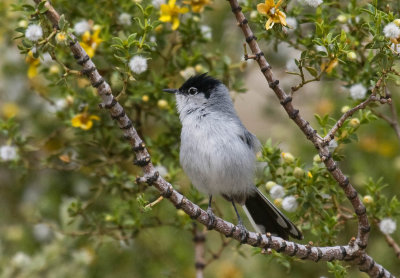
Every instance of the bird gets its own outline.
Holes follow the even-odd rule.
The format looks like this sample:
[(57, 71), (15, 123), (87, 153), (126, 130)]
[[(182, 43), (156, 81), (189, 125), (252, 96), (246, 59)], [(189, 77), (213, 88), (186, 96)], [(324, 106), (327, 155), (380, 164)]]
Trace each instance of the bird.
[(212, 209), (212, 198), (216, 195), (220, 195), (232, 204), (238, 219), (238, 227), (242, 240), (245, 239), (247, 231), (235, 204), (240, 204), (257, 232), (268, 233), (275, 235), (287, 240), (290, 236), (297, 239), (302, 239), (303, 235), (297, 227), (272, 203), (267, 199), (253, 183), (256, 165), (256, 153), (260, 150), (261, 144), (254, 134), (249, 132), (243, 124), (236, 113), (227, 87), (219, 80), (205, 73), (189, 77), (179, 89), (166, 89), (162, 91), (175, 94), (177, 111), (182, 125), (180, 151), (180, 163), (184, 171), (191, 181), (194, 187), (209, 197), (207, 212), (209, 219), (208, 228), (211, 229), (215, 223), (215, 216)]

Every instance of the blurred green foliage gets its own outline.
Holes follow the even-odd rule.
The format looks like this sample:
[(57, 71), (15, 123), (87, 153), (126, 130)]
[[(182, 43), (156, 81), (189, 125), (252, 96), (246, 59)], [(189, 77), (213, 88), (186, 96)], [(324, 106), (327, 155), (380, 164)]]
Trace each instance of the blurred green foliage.
[[(141, 170), (132, 164), (132, 154), (121, 133), (107, 113), (98, 109), (99, 99), (87, 80), (82, 76), (68, 48), (67, 41), (70, 32), (75, 32), (133, 121), (140, 135), (144, 138), (159, 172), (189, 199), (205, 208), (208, 199), (193, 188), (178, 165), (180, 125), (172, 96), (161, 92), (165, 87), (178, 87), (190, 75), (206, 72), (220, 79), (236, 94), (246, 92), (244, 74), (259, 74), (259, 70), (243, 61), (242, 38), (227, 4), (221, 1), (207, 4), (201, 12), (193, 12), (193, 4), (176, 3), (189, 8), (189, 12), (178, 16), (180, 24), (176, 31), (171, 29), (171, 24), (160, 21), (160, 1), (98, 1), (56, 0), (51, 2), (62, 15), (60, 30), (54, 30), (44, 15), (46, 10), (43, 4), (35, 6), (30, 2), (5, 0), (0, 3), (0, 146), (6, 146), (0, 160), (0, 276), (6, 277), (191, 277), (195, 274), (192, 234), (197, 228), (190, 218), (164, 200), (160, 201), (156, 189), (134, 183)], [(318, 100), (313, 124), (322, 135), (326, 134), (347, 107), (357, 105), (363, 98), (338, 97), (338, 90), (346, 91), (356, 84), (362, 84), (368, 97), (379, 78), (392, 94), (396, 110), (400, 67), (396, 45), (382, 32), (385, 26), (399, 17), (399, 1), (326, 1), (316, 8), (308, 6), (304, 1), (284, 1), (281, 8), (294, 26), (290, 29), (277, 23), (271, 30), (265, 31), (266, 17), (257, 13), (257, 1), (248, 0), (240, 2), (267, 56), (272, 58), (274, 69), (283, 66), (285, 58), (274, 54), (283, 44), (299, 52), (288, 72), (299, 79), (290, 86), (313, 87), (319, 80), (324, 89), (315, 96), (306, 96)], [(258, 157), (260, 168), (255, 184), (268, 192), (274, 184), (283, 185), (286, 196), (295, 196), (298, 206), (295, 211), (286, 212), (301, 228), (307, 240), (319, 246), (345, 244), (356, 234), (357, 220), (344, 195), (308, 142), (297, 135), (296, 127), (291, 123), (290, 130), (295, 135), (285, 141), (286, 147), (278, 146), (275, 139), (266, 140)], [(377, 224), (381, 219), (389, 217), (399, 222), (400, 203), (395, 195), (399, 193), (397, 181), (400, 176), (399, 142), (390, 126), (373, 112), (389, 110), (374, 104), (345, 121), (335, 138), (336, 145), (331, 146), (333, 156), (355, 185), (367, 206), (369, 218), (373, 225), (368, 252), (395, 275), (400, 271), (398, 260), (386, 244)], [(208, 232), (206, 258), (212, 260), (205, 270), (206, 277), (264, 277), (267, 272), (272, 277), (365, 277), (356, 270), (341, 262), (315, 263), (286, 257), (276, 252), (260, 256), (261, 250), (231, 242), (226, 246), (217, 233)], [(216, 213), (233, 223), (235, 218), (229, 203), (217, 198)], [(29, 25), (41, 25), (44, 35), (37, 41), (32, 41), (26, 34)], [(282, 114), (271, 113), (266, 116), (286, 130), (289, 122), (281, 119)], [(146, 70), (131, 67), (131, 59), (138, 56), (146, 59)], [(302, 89), (294, 91), (294, 97), (304, 98)], [(222, 255), (215, 261), (211, 258), (222, 249)], [(284, 208), (282, 197), (273, 201)], [(387, 96), (388, 90), (379, 90), (378, 95)], [(400, 242), (398, 228), (392, 236)], [(83, 22), (84, 32), (79, 32), (77, 25)]]

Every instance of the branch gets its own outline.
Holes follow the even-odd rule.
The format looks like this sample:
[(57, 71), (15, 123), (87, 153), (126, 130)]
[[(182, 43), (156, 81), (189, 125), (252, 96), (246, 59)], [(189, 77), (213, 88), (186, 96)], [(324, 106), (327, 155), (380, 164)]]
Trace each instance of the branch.
[(196, 278), (203, 278), (204, 276), (204, 268), (206, 267), (205, 256), (205, 241), (206, 239), (204, 231), (198, 229), (198, 228), (195, 222), (193, 228), (193, 241), (195, 245), (195, 262), (196, 274)]
[[(397, 114), (396, 108), (392, 100), (389, 104), (390, 109), (391, 113), (391, 117), (387, 116), (382, 113), (379, 112), (372, 109), (371, 110), (375, 115), (384, 120), (393, 128), (400, 142), (400, 127)], [(391, 95), (388, 93), (387, 91), (387, 95)]]
[(347, 118), (348, 118), (353, 115), (356, 111), (363, 109), (370, 103), (374, 101), (378, 101), (383, 104), (384, 103), (391, 103), (391, 98), (381, 98), (376, 96), (376, 92), (380, 87), (382, 82), (385, 75), (382, 75), (374, 87), (370, 96), (364, 101), (351, 109), (344, 113), (341, 117), (331, 129), (328, 133), (324, 138), (323, 141), (328, 142), (333, 139), (335, 134), (343, 124)]
[[(173, 189), (172, 185), (159, 176), (152, 163), (149, 153), (134, 127), (132, 122), (126, 114), (123, 108), (113, 96), (110, 86), (98, 72), (95, 65), (83, 49), (74, 35), (70, 34), (71, 41), (69, 43), (71, 51), (77, 61), (83, 68), (82, 72), (88, 77), (92, 85), (96, 89), (102, 101), (100, 107), (108, 110), (112, 118), (115, 119), (136, 156), (134, 163), (142, 168), (144, 176), (137, 178), (137, 182), (144, 182), (155, 187), (163, 197), (168, 199), (173, 204), (184, 211), (193, 219), (206, 226), (209, 222), (209, 215), (197, 205), (193, 203), (180, 193)], [(262, 248), (271, 248), (286, 255), (314, 261), (352, 260), (359, 265), (361, 270), (366, 271), (373, 277), (393, 277), (391, 274), (367, 255), (365, 255), (361, 243), (355, 244), (353, 240), (347, 245), (343, 246), (323, 247), (314, 247), (309, 244), (304, 245), (284, 240), (268, 233), (263, 235), (259, 233), (249, 232), (243, 240), (241, 240), (241, 232), (235, 225), (215, 216), (213, 229), (244, 244)], [(260, 57), (259, 64), (264, 65), (262, 69), (269, 82), (271, 88), (273, 88), (285, 109), (291, 117), (318, 149), (322, 143), (322, 139), (310, 125), (310, 124), (300, 117), (298, 113), (291, 104), (291, 98), (284, 93), (278, 85), (279, 81), (273, 79), (270, 67), (260, 53), (253, 51), (259, 49), (253, 34), (247, 25), (241, 24), (243, 30), (247, 29), (250, 46), (253, 52)], [(344, 184), (346, 196), (348, 187), (355, 192), (355, 196), (352, 200), (353, 207), (357, 208), (358, 202), (362, 205), (355, 190), (349, 185), (348, 180), (336, 167), (331, 171), (334, 177), (339, 179), (345, 178), (347, 182), (343, 181), (339, 184)], [(59, 15), (47, 0), (45, 5), (48, 9), (46, 15), (54, 26), (58, 28)], [(365, 214), (365, 207), (362, 206), (360, 211), (355, 211), (359, 218), (360, 227), (368, 227), (368, 230), (363, 233), (359, 232), (359, 237), (368, 235), (369, 226)], [(236, 0), (230, 0), (232, 9), (239, 18), (244, 19)], [(335, 163), (331, 158), (327, 158), (324, 164)], [(319, 155), (324, 155), (323, 151), (328, 151), (325, 145)], [(42, 0), (33, 0), (38, 4)]]

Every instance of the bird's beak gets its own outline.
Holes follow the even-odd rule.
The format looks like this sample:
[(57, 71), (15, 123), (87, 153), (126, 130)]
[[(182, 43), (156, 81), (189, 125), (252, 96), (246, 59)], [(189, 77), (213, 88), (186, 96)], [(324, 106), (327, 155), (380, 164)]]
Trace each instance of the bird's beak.
[(177, 89), (163, 89), (163, 91), (169, 93), (176, 94), (180, 91)]

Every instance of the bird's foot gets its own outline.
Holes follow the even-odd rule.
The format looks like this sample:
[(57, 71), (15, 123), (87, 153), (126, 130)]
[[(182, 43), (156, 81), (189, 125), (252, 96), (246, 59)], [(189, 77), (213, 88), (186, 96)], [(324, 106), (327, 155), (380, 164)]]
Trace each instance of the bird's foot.
[(245, 243), (247, 241), (249, 234), (249, 233), (244, 225), (240, 222), (239, 222), (237, 226), (236, 226), (240, 233), (240, 241), (241, 243)]
[(211, 207), (210, 207), (207, 209), (207, 213), (209, 218), (209, 222), (207, 224), (207, 229), (210, 230), (214, 228), (215, 228), (216, 220), (216, 219)]

